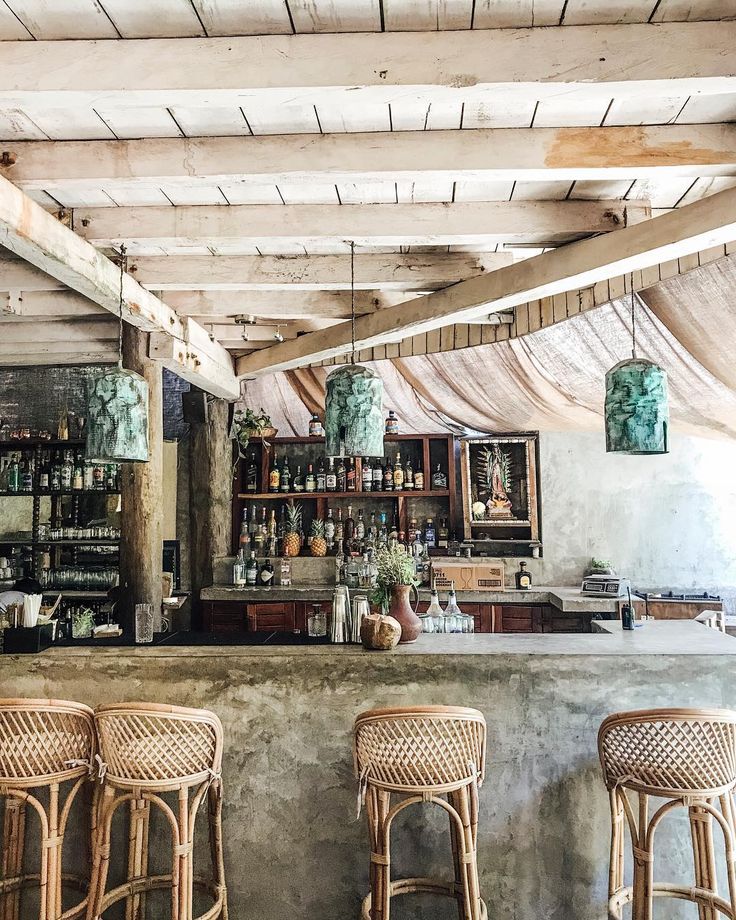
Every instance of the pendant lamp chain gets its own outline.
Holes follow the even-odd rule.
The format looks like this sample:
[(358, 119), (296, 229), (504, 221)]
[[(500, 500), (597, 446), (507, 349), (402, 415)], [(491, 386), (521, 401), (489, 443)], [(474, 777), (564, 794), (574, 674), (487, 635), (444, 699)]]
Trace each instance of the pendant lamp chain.
[(636, 297), (634, 287), (634, 280), (633, 271), (630, 275), (631, 297), (631, 311), (632, 333), (632, 359), (636, 359), (637, 356), (636, 351), (636, 327), (635, 304)]
[(127, 269), (127, 248), (123, 243), (120, 248), (120, 267), (119, 290), (119, 319), (118, 342), (118, 368), (123, 369), (123, 287), (124, 275)]
[(351, 363), (355, 365), (355, 278), (355, 269), (354, 265), (355, 259), (355, 242), (351, 241), (350, 245), (351, 249), (351, 336), (352, 354)]

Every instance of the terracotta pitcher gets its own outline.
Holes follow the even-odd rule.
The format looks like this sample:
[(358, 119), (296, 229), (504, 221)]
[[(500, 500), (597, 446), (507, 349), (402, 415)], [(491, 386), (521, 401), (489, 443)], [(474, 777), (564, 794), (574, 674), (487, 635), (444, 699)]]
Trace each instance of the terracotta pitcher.
[(410, 593), (413, 592), (418, 605), (418, 591), (413, 585), (393, 585), (391, 592), (391, 601), (389, 611), (389, 615), (398, 621), (401, 626), (401, 634), (400, 643), (410, 643), (415, 641), (422, 631), (422, 623), (410, 601)]

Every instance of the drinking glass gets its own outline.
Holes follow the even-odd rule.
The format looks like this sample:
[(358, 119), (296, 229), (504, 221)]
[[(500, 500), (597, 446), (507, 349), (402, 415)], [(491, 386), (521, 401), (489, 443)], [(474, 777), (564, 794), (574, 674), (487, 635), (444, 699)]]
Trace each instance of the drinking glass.
[(135, 605), (135, 640), (136, 644), (152, 643), (153, 639), (153, 608), (151, 604), (145, 603)]

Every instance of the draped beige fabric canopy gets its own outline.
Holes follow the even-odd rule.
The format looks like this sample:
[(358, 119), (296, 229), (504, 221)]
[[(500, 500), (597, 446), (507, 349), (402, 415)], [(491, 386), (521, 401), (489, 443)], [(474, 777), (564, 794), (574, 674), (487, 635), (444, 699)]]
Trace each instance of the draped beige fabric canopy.
[[(605, 374), (610, 367), (631, 354), (630, 300), (618, 300), (522, 338), (450, 352), (368, 363), (384, 380), (384, 408), (399, 411), (403, 431), (601, 430)], [(676, 431), (713, 437), (736, 437), (736, 281), (736, 266), (732, 259), (723, 261), (659, 284), (643, 292), (636, 313), (638, 354), (662, 366), (669, 375), (672, 426)], [(306, 434), (308, 412), (324, 409), (324, 381), (329, 368), (317, 367), (273, 375), (244, 384), (244, 400), (251, 406), (264, 406), (282, 434)]]

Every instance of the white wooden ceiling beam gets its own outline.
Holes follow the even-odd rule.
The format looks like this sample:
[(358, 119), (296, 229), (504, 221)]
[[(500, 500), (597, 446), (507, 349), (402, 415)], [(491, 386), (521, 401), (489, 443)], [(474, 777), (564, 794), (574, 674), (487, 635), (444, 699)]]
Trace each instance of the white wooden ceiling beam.
[[(6, 179), (0, 177), (0, 244), (62, 283), (115, 314), (119, 311), (120, 272), (116, 265), (29, 198)], [(148, 332), (161, 331), (180, 342), (191, 357), (180, 368), (176, 361), (172, 368), (208, 391), (227, 398), (237, 398), (239, 390), (232, 368), (232, 360), (226, 350), (210, 340), (204, 331), (189, 319), (182, 318), (127, 274), (123, 278), (123, 315), (127, 321)]]
[[(285, 294), (298, 291), (344, 291), (350, 289), (350, 254), (335, 255), (285, 256), (189, 256), (139, 257), (130, 260), (129, 271), (143, 285), (152, 290), (247, 291), (281, 291)], [(357, 290), (406, 291), (430, 291), (509, 264), (513, 261), (511, 253), (389, 254), (358, 253), (355, 259), (355, 285)], [(3, 278), (3, 263), (0, 261), (0, 278)], [(23, 284), (14, 284), (15, 288), (23, 288)]]
[[(505, 310), (523, 303), (586, 287), (608, 278), (642, 269), (729, 241), (736, 237), (736, 189), (730, 189), (655, 218), (605, 235), (577, 242), (422, 297), (412, 302), (358, 318), (355, 325), (355, 346), (360, 350), (457, 323), (466, 323), (487, 312)], [(248, 376), (298, 367), (344, 354), (350, 350), (351, 332), (349, 323), (342, 323), (327, 330), (316, 332), (239, 359), (236, 363), (239, 375)]]
[(156, 245), (165, 247), (230, 244), (279, 246), (312, 239), (342, 245), (349, 239), (360, 245), (475, 245), (511, 242), (558, 242), (588, 234), (606, 232), (650, 216), (647, 201), (566, 201), (479, 202), (447, 204), (307, 205), (280, 206), (276, 205), (137, 207), (75, 209), (75, 227), (78, 233), (96, 246), (109, 247), (125, 243), (131, 247)]
[(89, 299), (69, 290), (49, 291), (22, 291), (0, 292), (0, 318), (5, 313), (20, 319), (27, 317), (36, 320), (40, 318), (77, 317), (87, 317), (92, 316), (109, 317), (110, 313)]
[[(324, 291), (245, 291), (169, 291), (167, 295), (167, 303), (183, 315), (194, 316), (200, 323), (211, 318), (226, 316), (249, 315), (288, 321), (301, 318), (345, 319), (351, 316), (351, 295), (346, 292)], [(361, 315), (404, 302), (411, 296), (405, 292), (356, 291), (355, 300), (356, 315)]]
[(506, 97), (539, 99), (573, 93), (599, 98), (685, 95), (733, 91), (735, 83), (732, 48), (736, 47), (736, 22), (708, 22), (571, 26), (545, 28), (422, 32), (355, 33), (135, 40), (4, 42), (0, 52), (0, 99), (5, 107), (31, 108), (41, 103), (50, 108), (122, 106), (244, 106), (257, 99), (294, 104), (301, 99), (314, 103), (339, 98), (354, 106), (369, 102), (386, 102), (431, 91), (435, 100), (471, 101), (474, 95), (496, 89)]
[(128, 189), (138, 187), (195, 188), (237, 184), (254, 185), (320, 181), (338, 184), (379, 181), (527, 181), (629, 179), (658, 176), (726, 176), (736, 174), (736, 125), (728, 124), (650, 126), (412, 131), (383, 133), (186, 138), (155, 138), (103, 141), (0, 142), (6, 166), (0, 166), (0, 173), (24, 190), (42, 190), (54, 186)]

